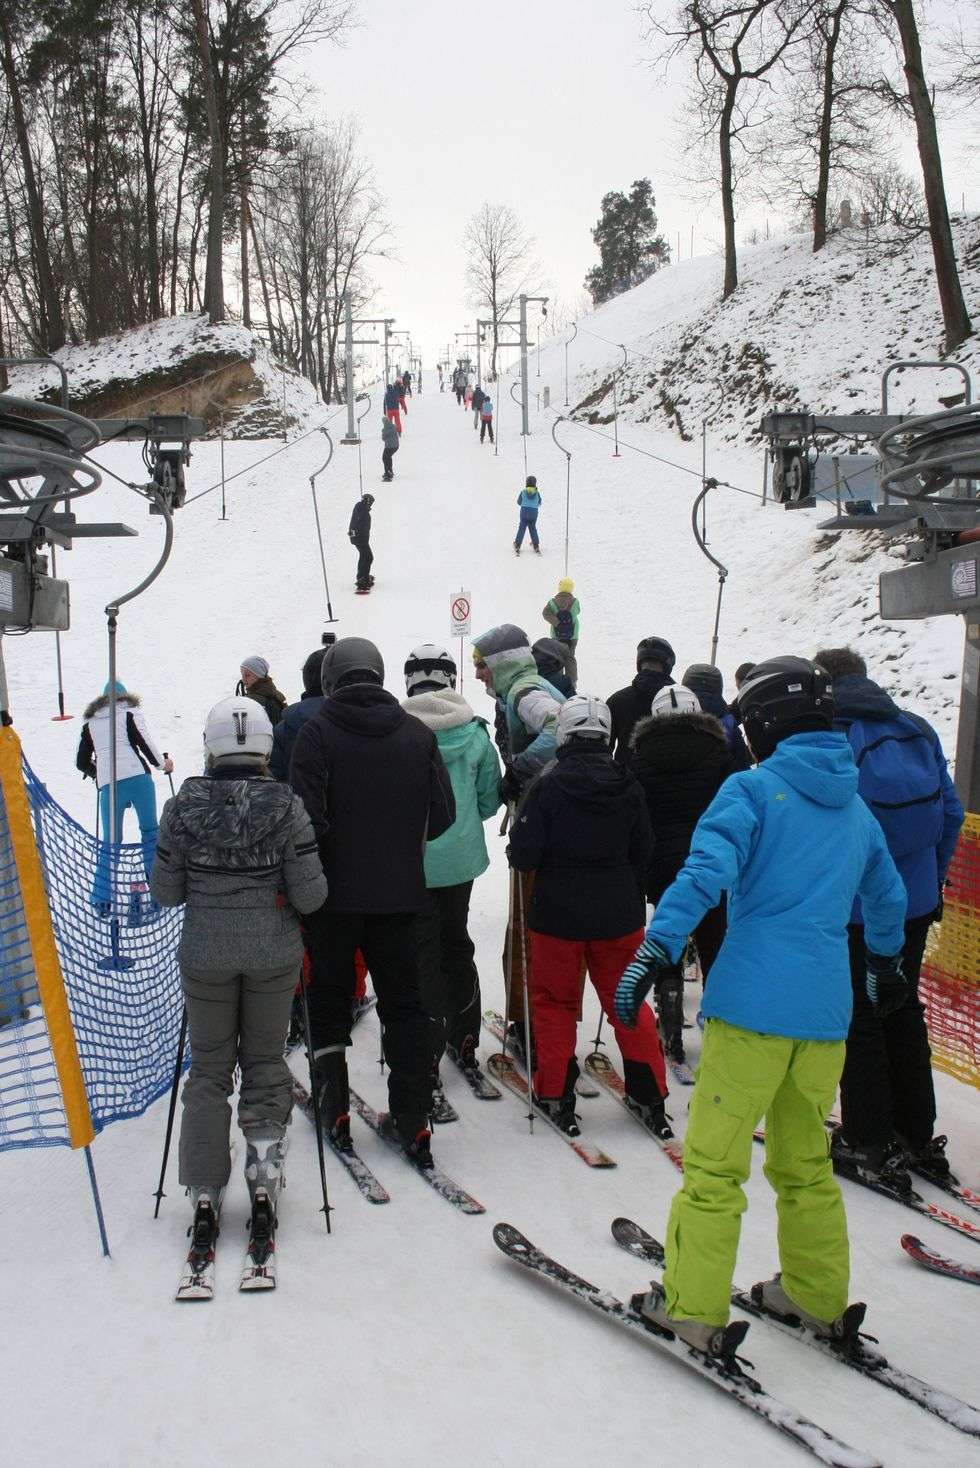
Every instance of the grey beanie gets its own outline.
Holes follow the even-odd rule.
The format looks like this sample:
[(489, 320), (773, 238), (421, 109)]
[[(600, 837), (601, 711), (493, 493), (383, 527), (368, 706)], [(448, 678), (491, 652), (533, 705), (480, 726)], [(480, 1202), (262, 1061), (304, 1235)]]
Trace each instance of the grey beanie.
[(240, 666), (242, 671), (249, 671), (259, 678), (263, 678), (269, 675), (269, 664), (267, 660), (258, 655), (251, 655), (242, 660)]

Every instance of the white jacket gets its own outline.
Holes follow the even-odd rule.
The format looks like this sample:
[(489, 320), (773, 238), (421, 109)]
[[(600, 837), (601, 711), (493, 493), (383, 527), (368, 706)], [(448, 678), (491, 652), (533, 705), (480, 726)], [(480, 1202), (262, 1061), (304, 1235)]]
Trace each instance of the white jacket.
[[(118, 695), (116, 710), (117, 775), (119, 781), (149, 772), (150, 765), (162, 767), (163, 757), (150, 736), (136, 696), (128, 693)], [(110, 728), (108, 695), (103, 695), (87, 707), (76, 760), (77, 767), (85, 774), (94, 773), (100, 789), (109, 784), (110, 776)]]

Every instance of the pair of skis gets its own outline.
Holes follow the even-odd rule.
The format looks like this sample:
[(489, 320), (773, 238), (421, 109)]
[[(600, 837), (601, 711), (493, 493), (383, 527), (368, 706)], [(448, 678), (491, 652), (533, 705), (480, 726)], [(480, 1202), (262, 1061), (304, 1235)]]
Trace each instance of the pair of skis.
[[(220, 1207), (208, 1207), (204, 1217), (199, 1206), (190, 1230), (191, 1243), (175, 1296), (177, 1302), (211, 1301), (215, 1292), (216, 1246), (220, 1231)], [(265, 1189), (256, 1192), (249, 1224), (249, 1237), (240, 1274), (239, 1291), (245, 1293), (271, 1290), (276, 1287), (276, 1266), (275, 1243), (276, 1217), (274, 1204)]]
[[(748, 1372), (736, 1353), (748, 1327), (747, 1322), (731, 1324), (726, 1331), (728, 1350), (721, 1356), (710, 1356), (686, 1344), (672, 1332), (647, 1320), (632, 1303), (625, 1303), (572, 1272), (542, 1252), (510, 1224), (500, 1223), (494, 1227), (493, 1240), (505, 1255), (624, 1327), (647, 1336), (661, 1349), (721, 1389), (775, 1429), (795, 1441), (830, 1468), (881, 1468), (881, 1460), (844, 1442), (765, 1391), (759, 1380)], [(949, 1394), (889, 1365), (886, 1358), (857, 1338), (852, 1356), (804, 1332), (800, 1325), (776, 1319), (759, 1308), (750, 1294), (735, 1290), (732, 1302), (787, 1333), (799, 1336), (862, 1373), (881, 1382), (970, 1436), (980, 1436), (980, 1412)], [(612, 1226), (613, 1236), (624, 1249), (651, 1264), (662, 1266), (663, 1246), (630, 1220), (617, 1219)]]

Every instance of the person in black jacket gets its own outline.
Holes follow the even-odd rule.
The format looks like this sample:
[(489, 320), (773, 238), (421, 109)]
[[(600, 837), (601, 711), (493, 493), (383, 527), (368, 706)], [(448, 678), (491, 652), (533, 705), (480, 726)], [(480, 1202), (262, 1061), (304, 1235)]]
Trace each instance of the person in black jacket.
[(570, 654), (568, 646), (555, 638), (543, 637), (533, 644), (532, 652), (538, 673), (567, 698), (572, 696), (576, 691), (574, 682), (568, 673), (568, 661)]
[(354, 506), (349, 526), (349, 539), (359, 552), (356, 576), (356, 587), (358, 591), (369, 591), (374, 582), (374, 578), (370, 573), (374, 557), (370, 546), (371, 522), (371, 510), (374, 503), (374, 496), (365, 492)]
[(313, 972), (310, 1003), (315, 1078), (325, 1120), (339, 1148), (350, 1148), (349, 1093), (345, 1049), (351, 1042), (351, 1002), (354, 994), (356, 949), (360, 948), (371, 972), (383, 1029), (384, 1054), (389, 1066), (390, 1115), (385, 1122), (410, 1157), (421, 1167), (432, 1167), (428, 1116), (432, 1101), (430, 1027), (420, 999), (414, 920), (426, 899), (423, 857), (425, 843), (447, 831), (456, 818), (451, 783), (432, 731), (403, 710), (397, 700), (383, 688), (384, 664), (378, 649), (366, 639), (343, 638), (325, 652), (321, 672), (323, 707), (298, 731), (289, 779), (309, 812), (328, 884), (328, 900), (305, 924)]
[(628, 1104), (664, 1140), (672, 1135), (664, 1110), (665, 1066), (652, 1010), (641, 1006), (635, 1030), (622, 1027), (615, 1015), (613, 998), (619, 977), (641, 940), (645, 918), (644, 883), (652, 848), (650, 826), (642, 791), (630, 773), (611, 760), (609, 752), (611, 721), (608, 706), (595, 698), (578, 694), (564, 704), (558, 719), (556, 761), (531, 785), (517, 813), (510, 840), (510, 859), (516, 870), (536, 872), (528, 919), (532, 959), (530, 976), (536, 1063), (533, 1086), (538, 1105), (569, 1135), (580, 1134), (575, 1114), (575, 1040), (581, 993), (581, 971), (583, 960), (622, 1051)]
[(612, 716), (612, 756), (621, 764), (627, 763), (632, 732), (638, 720), (648, 715), (655, 694), (672, 683), (671, 673), (675, 664), (675, 654), (670, 644), (664, 639), (654, 636), (643, 639), (637, 646), (636, 661), (637, 672), (631, 684), (611, 695), (607, 702)]
[(286, 696), (277, 688), (271, 676), (269, 664), (265, 658), (258, 655), (251, 655), (242, 660), (240, 667), (240, 680), (236, 688), (236, 696), (244, 696), (252, 699), (263, 707), (273, 727), (277, 726), (287, 702)]
[[(653, 700), (651, 716), (636, 724), (629, 766), (644, 792), (654, 836), (654, 854), (646, 874), (646, 898), (655, 906), (686, 862), (695, 826), (726, 778), (738, 768), (726, 742), (724, 730), (717, 719), (701, 710), (697, 696), (685, 687), (672, 685), (661, 690)], [(657, 987), (656, 998), (661, 1035), (668, 1058), (680, 1064), (685, 1062), (682, 1034), (684, 970), (680, 964), (665, 972)], [(726, 913), (724, 901), (706, 914), (695, 933), (703, 980), (707, 978), (726, 932)]]
[(273, 732), (273, 747), (269, 764), (270, 772), (274, 778), (282, 782), (288, 782), (291, 757), (299, 730), (306, 721), (318, 712), (323, 702), (321, 687), (321, 667), (326, 648), (336, 642), (336, 634), (332, 632), (322, 634), (322, 646), (310, 654), (304, 663), (302, 670), (303, 693), (300, 700), (286, 707)]

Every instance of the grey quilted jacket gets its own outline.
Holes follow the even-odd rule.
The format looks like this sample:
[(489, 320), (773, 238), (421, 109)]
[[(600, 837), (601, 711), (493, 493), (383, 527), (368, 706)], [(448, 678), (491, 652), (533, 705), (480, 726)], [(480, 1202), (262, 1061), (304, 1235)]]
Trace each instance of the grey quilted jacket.
[(178, 955), (182, 968), (191, 972), (250, 971), (283, 968), (302, 961), (303, 946), (297, 913), (311, 913), (326, 901), (327, 887), (310, 821), (300, 798), (281, 782), (240, 769), (219, 776), (189, 777), (163, 809), (150, 885), (153, 898), (166, 907), (187, 904)]

